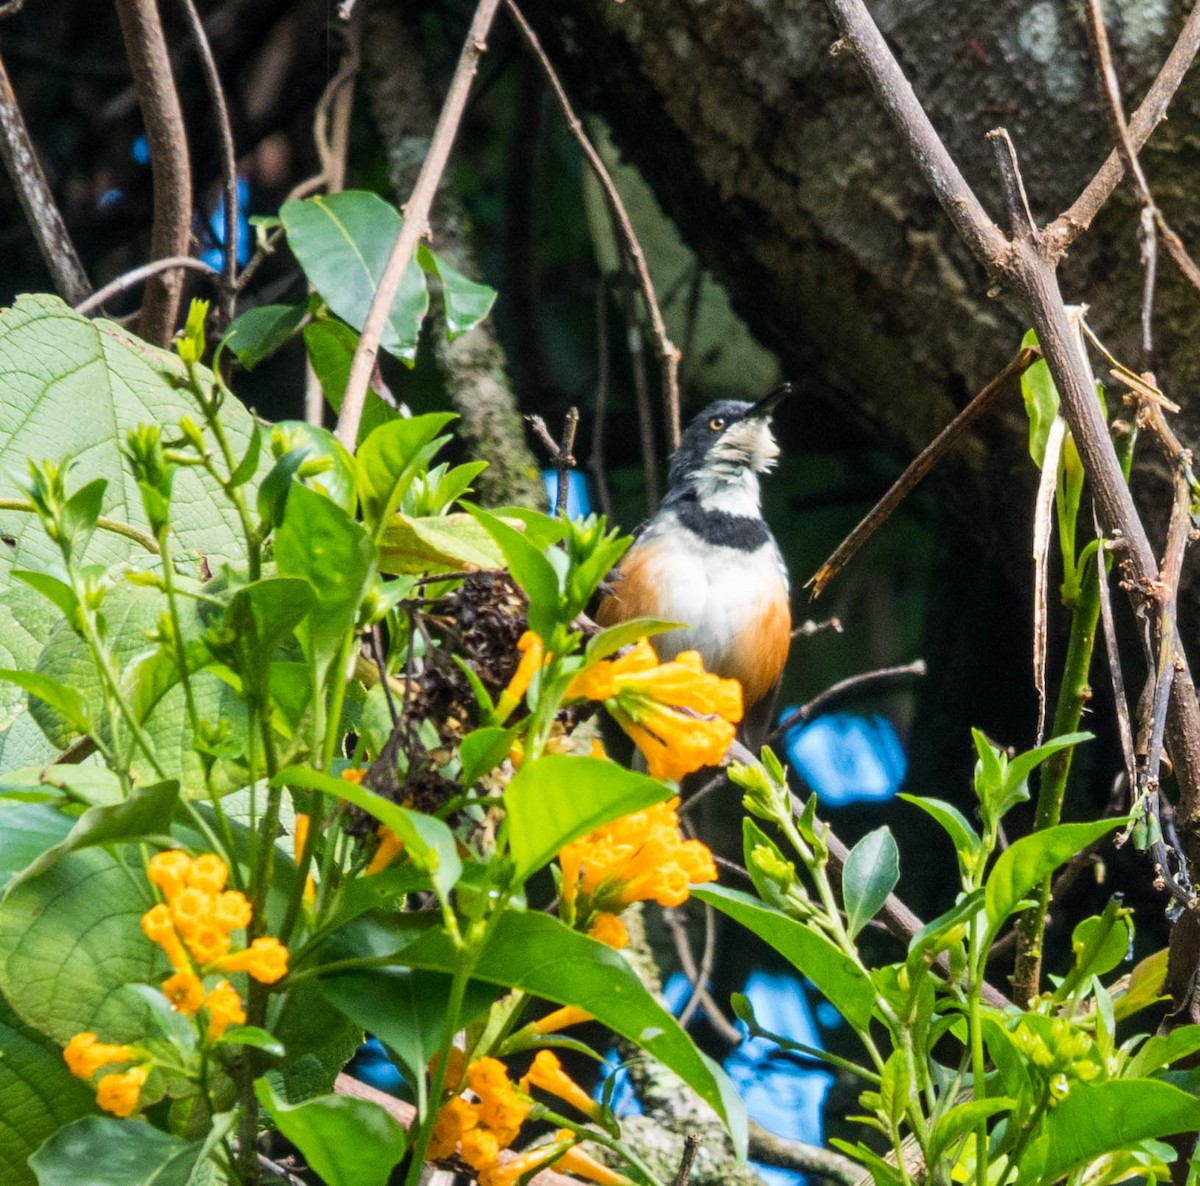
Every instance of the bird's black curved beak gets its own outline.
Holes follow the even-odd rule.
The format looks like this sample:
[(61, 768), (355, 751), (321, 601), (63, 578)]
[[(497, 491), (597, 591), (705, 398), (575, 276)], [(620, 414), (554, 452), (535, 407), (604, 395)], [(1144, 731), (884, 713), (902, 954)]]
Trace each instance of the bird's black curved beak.
[(751, 407), (747, 414), (747, 418), (765, 418), (771, 415), (778, 403), (795, 392), (794, 386), (789, 382), (785, 382), (775, 388)]

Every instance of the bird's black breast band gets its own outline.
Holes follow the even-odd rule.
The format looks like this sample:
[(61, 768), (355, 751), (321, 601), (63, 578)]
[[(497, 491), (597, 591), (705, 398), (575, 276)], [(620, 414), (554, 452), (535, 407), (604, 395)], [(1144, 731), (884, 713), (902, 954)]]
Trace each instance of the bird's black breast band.
[(771, 539), (767, 524), (762, 519), (749, 516), (737, 515), (717, 509), (706, 509), (701, 506), (693, 493), (687, 493), (677, 501), (674, 508), (680, 523), (709, 545), (731, 548), (749, 553), (755, 552)]

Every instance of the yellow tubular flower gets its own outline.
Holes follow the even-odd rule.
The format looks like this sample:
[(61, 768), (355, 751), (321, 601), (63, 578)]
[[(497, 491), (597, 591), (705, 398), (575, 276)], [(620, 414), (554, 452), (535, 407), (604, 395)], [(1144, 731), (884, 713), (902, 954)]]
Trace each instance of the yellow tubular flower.
[(558, 1032), (573, 1025), (584, 1024), (593, 1020), (593, 1015), (575, 1006), (563, 1006), (533, 1023), (530, 1027), (535, 1034), (542, 1035)]
[(628, 932), (624, 924), (618, 916), (609, 912), (599, 912), (595, 916), (588, 931), (589, 936), (606, 945), (618, 950), (628, 946), (630, 939)]
[(288, 950), (277, 938), (263, 937), (254, 940), (249, 949), (228, 954), (213, 962), (209, 969), (213, 971), (244, 971), (260, 983), (275, 983), (287, 973)]
[(62, 1053), (71, 1073), (81, 1079), (90, 1080), (97, 1070), (106, 1065), (133, 1061), (143, 1056), (140, 1051), (131, 1046), (100, 1043), (95, 1032), (84, 1032), (74, 1035)]
[(521, 1177), (547, 1165), (561, 1155), (568, 1143), (563, 1141), (558, 1141), (509, 1158), (503, 1162), (498, 1161), (480, 1171), (478, 1178), (479, 1186), (513, 1186)]
[(206, 894), (215, 895), (223, 891), (228, 875), (228, 869), (223, 860), (214, 854), (204, 854), (194, 860), (188, 878), (188, 884)]
[(498, 721), (503, 722), (507, 719), (525, 696), (534, 675), (550, 657), (545, 651), (541, 638), (534, 631), (527, 630), (517, 643), (518, 649), (522, 654), (515, 673), (497, 701), (495, 715)]
[(342, 771), (340, 776), (342, 779), (355, 784), (361, 784), (367, 772), (366, 768), (357, 769), (353, 768), (347, 768)]
[(185, 887), (192, 864), (191, 858), (181, 850), (171, 850), (158, 853), (148, 861), (147, 877), (150, 882), (161, 889), (168, 901)]
[(211, 963), (223, 956), (229, 949), (230, 941), (226, 931), (208, 923), (194, 926), (186, 937), (186, 943), (193, 957), (202, 965)]
[(141, 1090), (148, 1075), (148, 1066), (137, 1066), (120, 1073), (112, 1073), (101, 1077), (97, 1087), (97, 1104), (103, 1109), (119, 1117), (129, 1117), (137, 1108)]
[(389, 865), (404, 849), (404, 842), (388, 825), (381, 825), (377, 830), (379, 844), (370, 862), (365, 870), (364, 875), (369, 876), (381, 871)]
[[(559, 1159), (553, 1167), (557, 1170), (572, 1173), (577, 1176), (604, 1186), (633, 1186), (632, 1180), (600, 1162), (584, 1151), (577, 1144), (573, 1144)], [(556, 1135), (556, 1141), (570, 1140), (575, 1142), (576, 1136), (570, 1130), (562, 1129)]]
[(217, 895), (210, 915), (211, 923), (227, 933), (234, 930), (243, 929), (251, 923), (252, 909), (250, 903), (240, 891), (226, 891)]
[(204, 1003), (204, 989), (202, 980), (191, 971), (179, 971), (162, 983), (162, 991), (175, 1011), (194, 1017)]
[(495, 1058), (486, 1057), (472, 1063), (467, 1070), (467, 1081), (471, 1089), (479, 1098), (479, 1122), (493, 1132), (497, 1139), (499, 1148), (505, 1148), (515, 1140), (532, 1105), (530, 1100), (518, 1092), (510, 1080), (505, 1065)]
[(528, 1073), (521, 1081), (521, 1087), (528, 1094), (530, 1086), (536, 1087), (559, 1098), (590, 1118), (595, 1120), (601, 1113), (601, 1107), (577, 1084), (564, 1071), (558, 1058), (547, 1048), (538, 1052)]
[(740, 683), (705, 672), (698, 651), (681, 652), (672, 662), (660, 663), (648, 641), (642, 638), (628, 653), (612, 660), (603, 660), (579, 673), (567, 688), (566, 699), (601, 699), (612, 716), (646, 756), (651, 777), (676, 780), (704, 766), (719, 764), (727, 751), (743, 711)]
[(191, 971), (191, 964), (185, 948), (174, 927), (169, 907), (162, 903), (153, 907), (142, 917), (141, 924), (142, 929), (149, 938), (163, 948), (172, 967), (182, 971)]
[(228, 980), (222, 979), (205, 997), (204, 1004), (210, 1019), (208, 1034), (210, 1040), (219, 1039), (230, 1025), (241, 1025), (245, 1023), (246, 1017), (240, 996)]
[(475, 1128), (478, 1123), (478, 1108), (460, 1096), (455, 1096), (438, 1110), (426, 1155), (428, 1160), (440, 1160), (450, 1157), (455, 1151), (464, 1134)]
[(460, 1145), (460, 1151), (462, 1158), (478, 1172), (496, 1161), (501, 1147), (496, 1135), (486, 1129), (476, 1127), (463, 1134)]
[(205, 924), (213, 911), (215, 903), (215, 895), (203, 891), (195, 887), (189, 886), (170, 899), (169, 908), (172, 920), (178, 932), (187, 940), (193, 930)]

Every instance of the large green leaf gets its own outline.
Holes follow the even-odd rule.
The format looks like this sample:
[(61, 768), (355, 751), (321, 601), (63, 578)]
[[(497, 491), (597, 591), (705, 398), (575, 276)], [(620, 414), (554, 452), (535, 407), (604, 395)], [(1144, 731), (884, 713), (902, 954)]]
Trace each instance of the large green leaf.
[(146, 1124), (91, 1115), (59, 1129), (30, 1159), (39, 1186), (192, 1186), (196, 1183), (201, 1160), (207, 1153), (208, 1143), (199, 1141), (190, 1142)]
[(93, 1095), (86, 1085), (68, 1071), (58, 1045), (20, 1022), (4, 999), (0, 998), (0, 1112), (0, 1180), (7, 1186), (31, 1186), (35, 1179), (26, 1159), (60, 1126), (95, 1111)]
[(6, 887), (15, 877), (46, 852), (65, 839), (76, 820), (47, 803), (11, 803), (0, 807), (0, 889)]
[[(61, 618), (60, 611), (42, 595), (27, 585), (15, 583), (6, 588), (0, 588), (0, 667), (19, 670), (32, 670), (51, 631)], [(10, 770), (23, 763), (8, 754), (9, 739), (15, 725), (22, 722), (27, 730), (30, 723), (28, 715), (28, 699), (24, 690), (12, 683), (0, 683), (0, 769)], [(53, 747), (46, 743), (45, 750), (47, 759), (54, 753)]]
[(275, 1095), (267, 1079), (258, 1079), (255, 1084), (256, 1095), (282, 1135), (299, 1149), (312, 1169), (327, 1186), (386, 1186), (392, 1170), (405, 1154), (408, 1135), (382, 1106), (371, 1101), (336, 1095), (326, 1095), (292, 1106)]
[(295, 631), (311, 661), (321, 670), (332, 660), (355, 621), (359, 605), (375, 573), (376, 549), (366, 530), (345, 511), (323, 495), (298, 484), (293, 484), (282, 523), (275, 534), (275, 556), (280, 576), (304, 577), (315, 592), (314, 606)]
[(1033, 887), (1071, 857), (1093, 842), (1124, 823), (1123, 817), (1086, 823), (1064, 824), (1036, 832), (1017, 841), (1000, 855), (986, 881), (986, 908), (990, 927), (996, 928), (1012, 913)]
[(70, 853), (40, 876), (12, 886), (0, 904), (0, 988), (22, 1020), (63, 1044), (80, 1031), (93, 1030), (111, 1042), (134, 1041), (146, 1035), (145, 1009), (134, 998), (115, 991), (125, 984), (152, 982), (163, 963), (157, 948), (140, 932), (140, 916), (154, 903), (144, 877), (98, 847)]
[(673, 791), (660, 781), (634, 772), (608, 760), (560, 755), (548, 755), (522, 765), (505, 789), (506, 829), (515, 866), (514, 877), (518, 884), (551, 860), (565, 844), (613, 820), (670, 798)]
[[(397, 210), (375, 194), (359, 191), (346, 191), (283, 204), (280, 214), (291, 247), (308, 279), (333, 311), (356, 330), (361, 330), (382, 273), (403, 222)], [(415, 359), (420, 326), (429, 305), (424, 273), (414, 258), (405, 272), (381, 337), (382, 348), (410, 363)]]
[(442, 444), (437, 434), (455, 417), (449, 413), (432, 413), (383, 424), (363, 440), (356, 456), (359, 493), (362, 504), (364, 520), (377, 540), (414, 479), (427, 465)]
[(493, 306), (497, 293), (490, 286), (476, 282), (463, 275), (442, 261), (422, 243), (417, 250), (417, 261), (426, 272), (438, 275), (442, 283), (442, 287), (447, 339), (453, 340), (485, 319)]
[(457, 513), (447, 515), (412, 517), (397, 512), (388, 520), (381, 537), (381, 567), (383, 571), (396, 574), (447, 571), (462, 569), (498, 569), (504, 566), (503, 554), (488, 532), (469, 515)]
[[(354, 352), (358, 341), (358, 334), (346, 324), (332, 317), (319, 317), (305, 327), (303, 334), (310, 361), (330, 405), (335, 412), (340, 412)], [(400, 414), (396, 408), (383, 400), (373, 388), (369, 388), (358, 433), (358, 440), (362, 442), (377, 426), (399, 418)]]
[(899, 880), (899, 853), (893, 836), (885, 825), (863, 837), (849, 852), (844, 865), (842, 879), (842, 892), (848, 931), (852, 939), (876, 915)]
[[(75, 489), (96, 478), (107, 479), (102, 511), (107, 517), (145, 529), (147, 524), (137, 483), (122, 463), (119, 448), (127, 432), (143, 423), (175, 424), (183, 414), (200, 421), (197, 405), (181, 384), (186, 370), (178, 358), (132, 337), (116, 325), (79, 316), (55, 296), (20, 296), (13, 307), (0, 314), (0, 475), (0, 496), (22, 497), (10, 475), (23, 472), (26, 458), (75, 457), (68, 488)], [(241, 555), (240, 528), (234, 509), (199, 469), (187, 466), (176, 473), (172, 517), (178, 555), (186, 559), (198, 553), (208, 557), (211, 567)], [(0, 514), (0, 533), (17, 539), (11, 554), (14, 566), (40, 569), (57, 560), (58, 552), (32, 515), (5, 511)], [(96, 531), (82, 560), (106, 565), (148, 554), (135, 543), (109, 531)], [(221, 420), (236, 456), (244, 455), (254, 421), (235, 399), (225, 399)]]
[(22, 881), (36, 877), (71, 851), (113, 842), (138, 840), (169, 834), (172, 817), (179, 798), (179, 784), (174, 780), (136, 789), (120, 804), (90, 807), (75, 823), (68, 835), (38, 856), (19, 876)]
[(693, 890), (693, 896), (712, 905), (757, 935), (813, 982), (826, 998), (858, 1029), (865, 1029), (870, 1022), (875, 996), (871, 982), (858, 966), (828, 940), (802, 923), (775, 910), (749, 895), (719, 886), (704, 886)]
[(1146, 1079), (1126, 1080), (1097, 1083), (1072, 1082), (1069, 1094), (1044, 1115), (1044, 1135), (1033, 1144), (1022, 1161), (1019, 1182), (1052, 1181), (1106, 1153), (1130, 1148), (1141, 1141), (1200, 1129), (1200, 1100), (1166, 1083)]
[[(617, 951), (569, 929), (556, 919), (542, 913), (507, 910), (496, 922), (473, 973), (477, 979), (508, 987), (518, 987), (556, 1003), (578, 1005), (615, 1032), (640, 1046), (687, 1082), (726, 1122), (738, 1150), (744, 1152), (746, 1139), (744, 1106), (723, 1071), (697, 1049), (688, 1035), (645, 988), (629, 964)], [(396, 964), (452, 974), (460, 957), (441, 927), (428, 929), (398, 952)]]
[(222, 345), (231, 350), (246, 369), (250, 370), (281, 347), (300, 327), (308, 313), (307, 302), (294, 305), (271, 304), (259, 306), (245, 311), (234, 319), (223, 338)]

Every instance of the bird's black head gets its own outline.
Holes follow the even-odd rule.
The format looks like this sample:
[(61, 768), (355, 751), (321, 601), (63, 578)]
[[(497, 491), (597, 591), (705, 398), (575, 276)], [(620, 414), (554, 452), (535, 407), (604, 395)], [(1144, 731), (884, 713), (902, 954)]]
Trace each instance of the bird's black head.
[(779, 450), (770, 429), (769, 420), (776, 404), (792, 391), (790, 384), (782, 384), (756, 403), (733, 400), (722, 400), (709, 405), (690, 422), (681, 437), (680, 446), (671, 457), (668, 483), (673, 490), (700, 481), (710, 484), (739, 481), (747, 474), (764, 472), (773, 466)]

